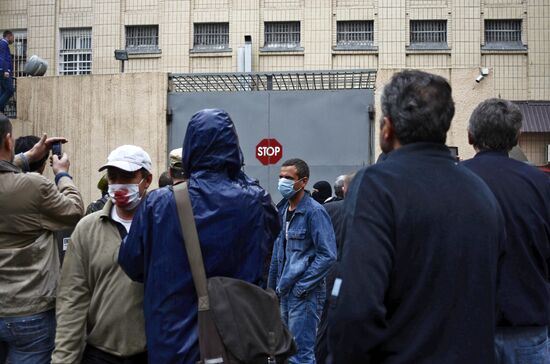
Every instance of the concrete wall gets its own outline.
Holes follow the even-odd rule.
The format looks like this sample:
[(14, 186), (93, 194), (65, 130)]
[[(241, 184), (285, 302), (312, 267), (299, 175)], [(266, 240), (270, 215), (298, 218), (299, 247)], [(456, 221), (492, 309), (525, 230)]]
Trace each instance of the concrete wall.
[[(165, 170), (167, 150), (166, 112), (167, 92), (167, 75), (162, 73), (121, 74), (119, 75), (99, 75), (33, 78), (20, 78), (18, 88), (18, 119), (13, 121), (15, 136), (46, 133), (50, 136), (64, 136), (70, 141), (63, 146), (63, 151), (68, 153), (71, 163), (70, 172), (81, 192), (86, 204), (98, 198), (100, 194), (95, 186), (101, 175), (97, 170), (105, 162), (110, 151), (123, 144), (134, 144), (140, 146), (150, 154), (153, 164), (153, 188), (156, 186), (159, 174)], [(47, 168), (49, 177), (51, 177), (51, 169)]]
[[(49, 61), (48, 75), (56, 75), (58, 71), (59, 34), (62, 29), (83, 28), (92, 29), (92, 74), (116, 74), (120, 67), (113, 55), (114, 49), (125, 48), (125, 27), (133, 25), (159, 25), (159, 54), (147, 54), (133, 55), (127, 65), (127, 72), (233, 72), (237, 70), (237, 49), (244, 44), (244, 35), (252, 35), (252, 71), (305, 70), (364, 68), (397, 69), (402, 68), (459, 68), (490, 67), (494, 69), (497, 95), (514, 100), (550, 100), (550, 25), (550, 0), (398, 0), (386, 1), (362, 0), (141, 0), (1, 0), (0, 5), (0, 27), (28, 32), (28, 54), (37, 54)], [(484, 25), (485, 19), (522, 19), (522, 41), (528, 48), (521, 50), (488, 50), (481, 47), (485, 42)], [(261, 50), (264, 43), (264, 25), (265, 21), (301, 21), (301, 51), (281, 52), (266, 52)], [(347, 20), (370, 20), (374, 22), (374, 50), (335, 50), (337, 22)], [(408, 48), (410, 36), (410, 20), (447, 20), (447, 50), (416, 50)], [(201, 22), (229, 22), (229, 52), (193, 53), (193, 24)]]
[(520, 137), (519, 144), (529, 161), (535, 165), (539, 166), (548, 164), (547, 150), (546, 149), (549, 144), (550, 146), (550, 133), (523, 133)]
[[(488, 98), (496, 97), (493, 72), (487, 77), (479, 83), (475, 83), (475, 79), (479, 74), (479, 68), (473, 68), (453, 69), (447, 68), (435, 68), (431, 69), (424, 69), (424, 71), (440, 75), (445, 78), (450, 82), (453, 92), (453, 98), (455, 102), (455, 115), (452, 121), (450, 130), (447, 135), (447, 145), (459, 147), (459, 157), (464, 160), (473, 157), (475, 153), (474, 149), (468, 144), (467, 129), (469, 118), (475, 107), (482, 101)], [(380, 104), (380, 100), (384, 85), (388, 83), (394, 73), (400, 71), (400, 69), (387, 69), (378, 71), (375, 96), (376, 113), (375, 138), (376, 149), (375, 155), (378, 156), (381, 152), (378, 142), (379, 136), (379, 120), (381, 113)]]

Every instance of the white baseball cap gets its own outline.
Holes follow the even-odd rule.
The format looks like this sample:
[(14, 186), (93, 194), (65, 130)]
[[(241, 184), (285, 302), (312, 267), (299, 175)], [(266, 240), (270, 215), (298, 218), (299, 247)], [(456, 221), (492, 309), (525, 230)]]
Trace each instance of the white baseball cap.
[(173, 150), (169, 153), (169, 163), (171, 168), (182, 168), (182, 148), (178, 148)]
[(107, 163), (100, 167), (99, 172), (109, 167), (115, 167), (129, 172), (133, 172), (143, 168), (152, 174), (152, 163), (149, 154), (139, 147), (132, 145), (124, 145), (115, 149), (109, 154)]

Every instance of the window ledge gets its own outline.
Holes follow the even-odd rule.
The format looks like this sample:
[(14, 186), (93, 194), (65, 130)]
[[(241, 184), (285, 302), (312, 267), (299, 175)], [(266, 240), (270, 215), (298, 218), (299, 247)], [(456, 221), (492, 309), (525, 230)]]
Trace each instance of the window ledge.
[(202, 50), (198, 51), (193, 49), (190, 49), (189, 56), (192, 57), (232, 57), (233, 54), (232, 49), (220, 50)]
[(432, 46), (425, 46), (421, 47), (415, 46), (406, 46), (406, 54), (451, 54), (452, 50), (450, 47), (446, 46), (442, 47)]
[(332, 53), (335, 54), (378, 54), (378, 47), (374, 46), (354, 47), (350, 47), (335, 46), (333, 49)]
[(131, 50), (125, 49), (128, 53), (128, 57), (129, 59), (150, 58), (160, 58), (162, 55), (162, 51), (159, 49), (155, 51), (135, 50)]
[(294, 47), (290, 48), (286, 47), (262, 47), (261, 49), (260, 47), (260, 52), (271, 53), (301, 53), (305, 52), (303, 47)]
[(193, 48), (191, 49), (190, 50), (190, 54), (193, 55), (197, 55), (202, 56), (207, 55), (220, 56), (224, 56), (231, 55), (232, 51), (232, 48), (214, 49), (215, 48), (210, 49), (202, 48), (204, 49), (198, 48)]
[(496, 46), (492, 45), (488, 46), (487, 45), (483, 46), (482, 44), (481, 49), (481, 53), (484, 54), (526, 54), (528, 53), (528, 49), (526, 45), (520, 46)]

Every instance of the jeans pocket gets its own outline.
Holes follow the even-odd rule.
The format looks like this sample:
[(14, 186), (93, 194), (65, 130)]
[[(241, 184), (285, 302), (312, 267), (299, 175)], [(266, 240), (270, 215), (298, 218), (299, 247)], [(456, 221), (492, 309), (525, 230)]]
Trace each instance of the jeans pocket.
[(541, 343), (534, 346), (515, 348), (516, 363), (521, 364), (547, 364), (549, 361), (549, 340), (547, 339)]
[(55, 313), (53, 309), (39, 314), (18, 318), (9, 323), (9, 328), (14, 339), (17, 350), (25, 352), (38, 352), (53, 349), (55, 334)]

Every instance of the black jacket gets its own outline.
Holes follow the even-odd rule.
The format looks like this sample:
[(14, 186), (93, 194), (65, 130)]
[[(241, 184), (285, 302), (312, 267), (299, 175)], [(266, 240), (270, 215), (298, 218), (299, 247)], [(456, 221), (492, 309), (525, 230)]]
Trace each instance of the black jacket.
[(329, 313), (329, 346), (334, 363), (382, 363), (389, 364), (406, 363), (485, 364), (494, 362), (495, 298), (496, 294), (497, 265), (504, 236), (503, 219), (497, 201), (482, 180), (464, 167), (456, 163), (444, 145), (425, 143), (417, 143), (404, 146), (390, 153), (384, 162), (362, 170), (353, 181), (345, 201), (346, 229), (341, 261), (337, 264), (337, 277), (342, 281)]
[(493, 192), (501, 207), (504, 217), (507, 236), (506, 251), (499, 276), (499, 285), (497, 302), (499, 310), (498, 326), (545, 326), (550, 324), (550, 289), (549, 278), (550, 256), (550, 179), (542, 172), (522, 162), (511, 159), (506, 153), (492, 152), (480, 152), (474, 158), (462, 163), (482, 178)]

